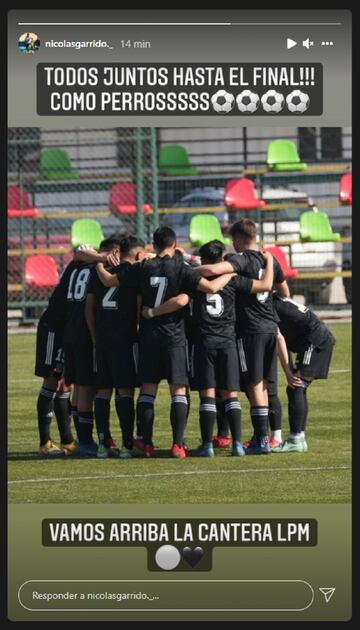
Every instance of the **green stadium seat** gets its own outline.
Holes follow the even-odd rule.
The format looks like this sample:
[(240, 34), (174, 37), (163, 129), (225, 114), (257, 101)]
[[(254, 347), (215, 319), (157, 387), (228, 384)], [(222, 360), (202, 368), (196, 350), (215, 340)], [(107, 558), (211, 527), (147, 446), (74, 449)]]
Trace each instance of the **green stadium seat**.
[(202, 214), (200, 215), (196, 215), (191, 219), (189, 233), (189, 240), (193, 246), (199, 247), (208, 242), (216, 239), (221, 241), (226, 246), (231, 246), (231, 240), (223, 236), (219, 221), (214, 215), (206, 214)]
[(66, 151), (59, 149), (49, 149), (42, 152), (40, 158), (40, 174), (47, 179), (76, 179), (80, 178), (80, 173), (72, 169), (70, 159)]
[(186, 149), (180, 145), (168, 145), (160, 148), (159, 161), (159, 170), (162, 175), (171, 176), (184, 176), (197, 175), (197, 167), (191, 166)]
[(90, 245), (93, 249), (98, 249), (100, 243), (104, 238), (100, 224), (95, 219), (78, 219), (72, 223), (71, 230), (71, 245), (73, 249), (81, 245), (86, 244)]
[(325, 213), (317, 211), (306, 211), (300, 215), (300, 236), (301, 240), (315, 242), (338, 241), (340, 238), (340, 233), (333, 232), (328, 217)]
[(296, 146), (293, 141), (282, 139), (278, 139), (269, 143), (267, 151), (267, 163), (269, 170), (278, 171), (293, 171), (304, 170), (307, 168), (307, 164), (301, 162)]

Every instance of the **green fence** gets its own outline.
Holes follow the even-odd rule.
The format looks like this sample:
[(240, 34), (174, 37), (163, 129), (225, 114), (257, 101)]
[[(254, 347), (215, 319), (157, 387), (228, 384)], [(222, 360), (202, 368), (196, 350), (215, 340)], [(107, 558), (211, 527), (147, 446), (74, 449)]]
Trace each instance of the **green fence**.
[[(73, 230), (85, 228), (83, 218), (92, 221), (90, 228), (103, 235), (135, 233), (148, 242), (153, 231), (158, 225), (158, 206), (156, 132), (153, 128), (79, 129), (52, 131), (34, 128), (9, 129), (8, 148), (8, 281), (9, 309), (20, 309), (22, 320), (37, 317), (53, 288), (54, 281), (72, 257)], [(84, 237), (91, 240), (91, 232), (85, 231)]]
[[(274, 172), (266, 165), (266, 147), (277, 135), (257, 139), (253, 131), (251, 141), (258, 147), (254, 163), (233, 151), (233, 161), (222, 161), (206, 163), (207, 155), (223, 145), (216, 132), (202, 144), (196, 138), (196, 130), (174, 130), (174, 139), (164, 138), (163, 130), (148, 128), (85, 129), (51, 130), (36, 128), (13, 128), (9, 130), (8, 229), (8, 305), (22, 321), (36, 319), (45, 305), (59, 274), (72, 257), (72, 235), (75, 222), (85, 219), (93, 222), (84, 237), (88, 241), (101, 235), (135, 233), (150, 244), (152, 231), (159, 225), (167, 224), (174, 228), (183, 247), (196, 251), (196, 244), (189, 239), (191, 218), (199, 214), (215, 214), (225, 236), (232, 221), (242, 216), (249, 216), (257, 222), (261, 242), (267, 246), (280, 246), (290, 267), (296, 270), (296, 277), (289, 280), (293, 294), (303, 296), (307, 303), (327, 306), (329, 302), (339, 305), (351, 302), (352, 243), (351, 236), (351, 204), (345, 205), (338, 200), (341, 176), (352, 171), (348, 151), (333, 161), (319, 159), (308, 163), (305, 171)], [(337, 241), (303, 242), (299, 229), (301, 215), (308, 210), (322, 213), (328, 217), (332, 231), (340, 233)], [(229, 179), (250, 179), (263, 206), (246, 210), (226, 205), (226, 192)], [(186, 132), (187, 143), (191, 134), (197, 149), (196, 167), (191, 152), (175, 176), (164, 164), (164, 146), (181, 146), (181, 134)]]

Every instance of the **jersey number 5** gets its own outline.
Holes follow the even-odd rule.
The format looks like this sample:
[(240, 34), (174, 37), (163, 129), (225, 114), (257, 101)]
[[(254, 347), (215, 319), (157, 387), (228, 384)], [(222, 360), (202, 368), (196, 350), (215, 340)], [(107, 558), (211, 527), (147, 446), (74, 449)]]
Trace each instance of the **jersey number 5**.
[(150, 279), (150, 283), (152, 287), (156, 287), (158, 288), (155, 301), (153, 308), (154, 308), (162, 304), (168, 283), (168, 279), (165, 277), (151, 277)]
[[(269, 293), (267, 290), (266, 292), (262, 292), (256, 293), (256, 298), (262, 303), (266, 301), (269, 295)], [(264, 269), (260, 269), (259, 272), (259, 279), (263, 279), (262, 278), (264, 274)]]
[(207, 312), (213, 317), (220, 317), (224, 311), (224, 302), (222, 297), (218, 294), (206, 294), (206, 301), (207, 303), (206, 308)]

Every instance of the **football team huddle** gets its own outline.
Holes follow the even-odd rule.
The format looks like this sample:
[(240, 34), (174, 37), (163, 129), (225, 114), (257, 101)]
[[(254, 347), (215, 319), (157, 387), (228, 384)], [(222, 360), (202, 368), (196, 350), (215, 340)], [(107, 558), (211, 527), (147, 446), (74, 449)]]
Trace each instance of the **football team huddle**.
[[(170, 456), (183, 459), (189, 455), (184, 436), (190, 409), (190, 391), (199, 392), (199, 428), (202, 444), (190, 455), (213, 458), (217, 448), (228, 448), (232, 456), (308, 451), (305, 432), (308, 413), (307, 390), (313, 380), (327, 378), (335, 339), (325, 325), (309, 308), (293, 301), (281, 267), (268, 251), (258, 249), (256, 225), (251, 219), (240, 219), (230, 229), (235, 253), (226, 254), (224, 244), (216, 239), (204, 244), (196, 255), (190, 255), (177, 246), (175, 231), (166, 226), (158, 228), (153, 235), (153, 252), (149, 254), (144, 243), (135, 236), (113, 236), (102, 241), (97, 252), (85, 244), (74, 251), (73, 259), (65, 269), (38, 324), (35, 374), (44, 379), (37, 401), (40, 454), (45, 457), (69, 456), (134, 458), (157, 456), (153, 441), (154, 405), (160, 382), (167, 379), (171, 399), (170, 420), (172, 434)], [(282, 439), (282, 411), (277, 389), (277, 357), (287, 379), (289, 434), (286, 440)], [(250, 439), (243, 442), (239, 392), (244, 392), (249, 401), (253, 431)], [(115, 389), (115, 409), (120, 423), (122, 443), (119, 449), (110, 431), (110, 403)], [(58, 444), (52, 440), (50, 430), (54, 413), (60, 434)], [(98, 439), (94, 441), (94, 419)], [(135, 390), (139, 391), (135, 405)]]

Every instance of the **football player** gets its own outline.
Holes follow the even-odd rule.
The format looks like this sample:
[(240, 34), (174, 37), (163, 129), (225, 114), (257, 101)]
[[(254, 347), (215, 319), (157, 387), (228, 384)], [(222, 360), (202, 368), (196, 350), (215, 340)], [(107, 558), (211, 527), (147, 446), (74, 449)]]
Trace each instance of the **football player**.
[[(137, 339), (138, 305), (136, 290), (122, 286), (121, 282), (131, 265), (146, 258), (145, 243), (133, 236), (120, 238), (120, 264), (113, 267), (109, 266), (104, 269), (118, 278), (120, 286), (107, 287), (102, 283), (94, 268), (87, 294), (85, 310), (86, 320), (96, 348), (97, 374), (97, 385), (99, 389), (95, 400), (95, 417), (98, 426), (99, 440), (98, 457), (104, 458), (112, 454), (108, 444), (112, 440), (109, 430), (110, 399), (113, 387), (117, 390), (115, 405), (121, 428), (123, 445), (120, 454), (120, 458), (129, 458), (138, 453), (133, 447), (133, 437), (135, 412), (134, 407), (134, 389), (138, 385), (137, 378), (138, 346)], [(103, 252), (105, 241), (99, 250)]]
[[(241, 379), (246, 385), (251, 407), (250, 411), (254, 434), (246, 450), (246, 454), (251, 455), (266, 454), (271, 453), (268, 435), (269, 417), (269, 404), (267, 379), (273, 375), (276, 368), (276, 345), (278, 326), (272, 303), (272, 295), (271, 290), (255, 294), (237, 294), (236, 307), (236, 332), (240, 362)], [(251, 219), (241, 219), (234, 224), (230, 230), (236, 255), (230, 256), (228, 260), (214, 265), (205, 265), (198, 268), (199, 273), (206, 276), (227, 273), (234, 271), (250, 279), (261, 279), (264, 273), (264, 260), (257, 247), (257, 236), (256, 225)], [(289, 290), (279, 263), (274, 259), (274, 285), (279, 294), (283, 296), (289, 296)]]
[[(279, 338), (279, 357), (288, 383), (287, 390), (290, 433), (288, 439), (272, 451), (277, 453), (298, 452), (306, 452), (308, 448), (305, 437), (305, 433), (308, 411), (307, 391), (313, 380), (327, 378), (333, 350), (335, 339), (325, 324), (308, 308), (288, 298), (282, 298), (274, 293), (273, 299), (274, 307), (279, 319), (279, 327), (286, 344), (285, 349)], [(294, 367), (288, 357), (287, 349), (291, 352), (296, 353), (296, 358)]]
[[(37, 400), (37, 406), (38, 426), (40, 442), (40, 455), (45, 456), (73, 455), (78, 453), (78, 447), (74, 439), (71, 429), (70, 402), (71, 389), (70, 384), (66, 386), (63, 379), (63, 370), (64, 356), (62, 339), (66, 307), (66, 295), (68, 282), (77, 264), (72, 261), (65, 269), (49, 300), (47, 307), (40, 318), (37, 326), (35, 375), (44, 379)], [(54, 443), (50, 435), (50, 429), (53, 413), (55, 413), (60, 437), (60, 446)]]
[(79, 442), (79, 454), (83, 456), (96, 456), (98, 447), (93, 438), (93, 426), (94, 422), (93, 403), (96, 392), (96, 362), (95, 349), (90, 332), (85, 319), (85, 309), (86, 297), (91, 275), (91, 271), (94, 263), (84, 262), (91, 254), (94, 260), (106, 260), (110, 251), (119, 251), (119, 243), (118, 239), (112, 239), (112, 244), (101, 254), (82, 251), (76, 253), (76, 266), (69, 277), (67, 285), (65, 322), (63, 338), (63, 344), (65, 355), (65, 383), (74, 383), (77, 387), (77, 403)]

